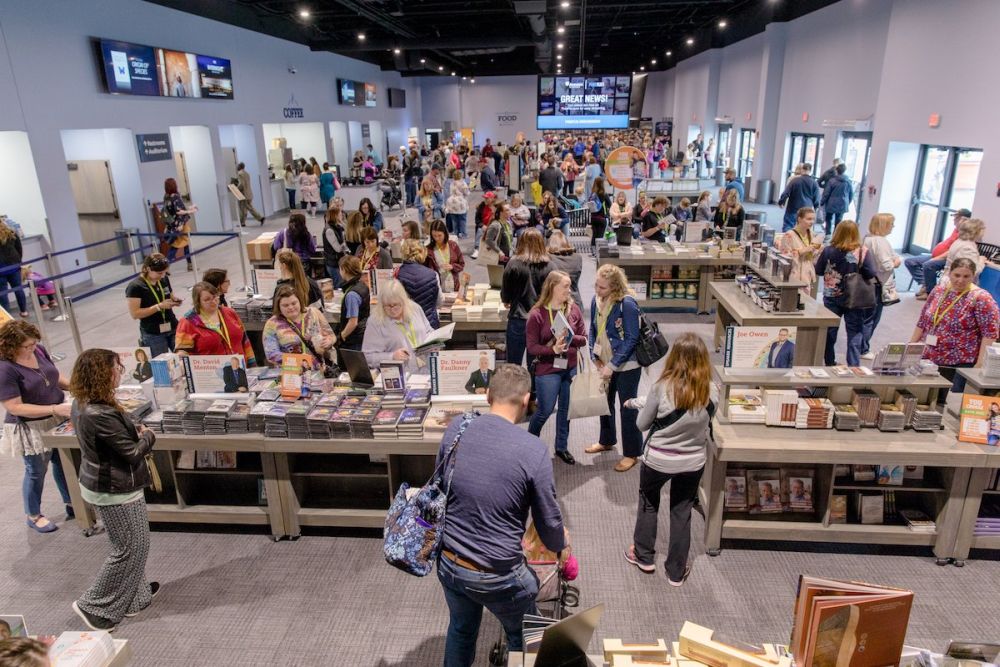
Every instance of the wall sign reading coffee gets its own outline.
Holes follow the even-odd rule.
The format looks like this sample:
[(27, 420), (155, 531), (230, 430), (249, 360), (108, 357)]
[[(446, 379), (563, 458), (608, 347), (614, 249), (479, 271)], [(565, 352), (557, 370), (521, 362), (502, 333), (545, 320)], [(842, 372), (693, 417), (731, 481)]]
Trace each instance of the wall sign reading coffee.
[(296, 118), (304, 118), (304, 111), (302, 107), (300, 107), (293, 93), (283, 109), (283, 115), (285, 119)]

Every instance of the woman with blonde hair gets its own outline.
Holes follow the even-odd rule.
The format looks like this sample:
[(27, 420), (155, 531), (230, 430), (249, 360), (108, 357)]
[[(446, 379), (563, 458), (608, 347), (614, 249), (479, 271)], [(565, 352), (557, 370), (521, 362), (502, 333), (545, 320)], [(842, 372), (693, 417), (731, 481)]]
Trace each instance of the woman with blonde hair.
[(619, 190), (616, 194), (615, 199), (610, 208), (610, 214), (611, 222), (613, 227), (624, 226), (631, 226), (632, 207), (627, 200), (626, 194), (624, 190)]
[(296, 253), (289, 248), (278, 251), (276, 258), (276, 264), (281, 276), (276, 284), (275, 291), (282, 285), (291, 285), (296, 292), (302, 304), (309, 305), (323, 302), (322, 293), (316, 281), (306, 275), (301, 261)]
[(571, 466), (576, 461), (568, 450), (570, 385), (576, 371), (578, 360), (578, 349), (586, 345), (585, 326), (581, 310), (572, 300), (570, 275), (560, 271), (552, 271), (546, 276), (538, 299), (529, 313), (526, 324), (526, 346), (528, 354), (535, 359), (534, 374), (538, 408), (530, 420), (528, 431), (537, 437), (557, 404), (556, 434), (554, 443), (556, 456)]
[[(705, 466), (710, 435), (710, 425), (718, 398), (711, 376), (709, 353), (703, 341), (695, 333), (684, 333), (675, 340), (669, 352), (662, 372), (646, 398), (627, 401), (630, 407), (639, 409), (638, 428), (650, 432), (642, 456), (639, 486), (639, 500), (632, 545), (624, 552), (625, 559), (644, 573), (653, 574), (659, 509), (662, 489), (669, 481), (670, 525), (669, 545), (665, 566), (668, 584), (680, 587), (691, 571), (688, 562), (691, 512), (696, 501), (699, 483)], [(670, 424), (653, 430), (657, 421)]]
[(430, 325), (434, 328), (440, 327), (439, 317), (437, 307), (441, 300), (442, 291), (439, 276), (433, 269), (426, 266), (428, 250), (419, 240), (409, 238), (403, 241), (401, 248), (403, 261), (395, 273), (395, 278), (401, 283), (407, 294), (423, 311)]
[(962, 220), (957, 226), (958, 237), (951, 245), (946, 256), (946, 262), (942, 275), (944, 276), (943, 281), (947, 281), (947, 277), (950, 272), (951, 264), (960, 257), (964, 257), (974, 262), (977, 266), (976, 275), (980, 273), (984, 267), (984, 261), (979, 252), (978, 244), (984, 237), (986, 225), (981, 219), (974, 218)]
[(595, 294), (591, 306), (589, 336), (592, 356), (604, 379), (608, 381), (608, 400), (610, 415), (600, 417), (600, 431), (599, 442), (585, 449), (586, 453), (595, 454), (612, 450), (617, 442), (615, 411), (615, 395), (621, 404), (622, 439), (623, 457), (615, 467), (618, 472), (628, 471), (634, 466), (642, 452), (642, 436), (636, 424), (637, 411), (627, 406), (628, 400), (636, 397), (641, 376), (641, 368), (636, 360), (635, 349), (639, 339), (639, 306), (627, 284), (627, 279), (622, 269), (616, 265), (606, 264), (598, 268), (595, 284)]
[(802, 207), (797, 212), (796, 223), (794, 227), (780, 236), (778, 243), (779, 250), (791, 259), (792, 267), (792, 275), (795, 279), (807, 283), (807, 287), (801, 289), (803, 293), (811, 294), (816, 278), (814, 262), (816, 253), (820, 250), (822, 243), (822, 235), (813, 235), (812, 229), (816, 216), (813, 207)]
[(423, 339), (433, 330), (422, 308), (410, 299), (403, 284), (395, 279), (380, 286), (377, 305), (373, 309), (365, 331), (362, 348), (370, 367), (377, 367), (381, 362), (392, 360), (406, 362), (408, 371), (416, 371), (425, 364), (419, 359), (415, 350)]
[[(877, 277), (876, 265), (871, 254), (862, 246), (857, 224), (851, 220), (842, 220), (835, 229), (830, 245), (823, 249), (815, 264), (816, 274), (823, 276), (823, 305), (843, 319), (847, 333), (847, 366), (859, 366), (863, 336), (864, 321), (871, 315), (872, 308), (846, 308), (842, 305), (844, 276), (853, 273), (860, 273), (864, 279), (871, 280)], [(825, 366), (836, 366), (835, 347), (840, 327), (830, 327), (827, 331), (825, 355)]]
[(713, 215), (711, 209), (711, 195), (710, 191), (706, 190), (700, 193), (697, 202), (694, 220), (697, 222), (713, 222)]
[[(527, 319), (531, 309), (537, 301), (545, 278), (551, 269), (550, 259), (547, 253), (542, 235), (535, 229), (528, 229), (521, 235), (514, 254), (505, 266), (501, 288), (501, 300), (510, 306), (506, 331), (506, 344), (507, 362), (521, 365), (526, 349), (525, 329)], [(531, 367), (532, 357), (529, 352), (526, 366)]]
[(5, 291), (0, 297), (0, 305), (9, 312), (9, 294), (4, 290), (16, 288), (15, 295), (21, 318), (28, 318), (27, 302), (25, 292), (20, 288), (22, 284), (22, 274), (20, 266), (23, 258), (23, 250), (21, 240), (15, 231), (2, 220), (0, 220), (0, 291)]
[(716, 231), (721, 233), (725, 228), (736, 228), (737, 240), (740, 238), (743, 224), (745, 220), (745, 210), (741, 204), (739, 194), (735, 188), (725, 190), (724, 195), (717, 207), (714, 218), (714, 227)]
[(319, 173), (320, 169), (318, 164), (314, 166), (311, 164), (306, 166), (305, 170), (299, 175), (298, 183), (301, 206), (303, 210), (308, 209), (310, 217), (314, 217), (318, 206), (320, 197), (319, 184)]
[(870, 219), (868, 233), (864, 240), (863, 245), (872, 256), (881, 288), (876, 290), (876, 305), (871, 314), (867, 317), (863, 326), (862, 358), (870, 357), (870, 342), (874, 331), (880, 322), (885, 296), (896, 292), (895, 277), (895, 269), (900, 266), (901, 260), (886, 237), (890, 234), (894, 226), (895, 216), (890, 213), (877, 213)]

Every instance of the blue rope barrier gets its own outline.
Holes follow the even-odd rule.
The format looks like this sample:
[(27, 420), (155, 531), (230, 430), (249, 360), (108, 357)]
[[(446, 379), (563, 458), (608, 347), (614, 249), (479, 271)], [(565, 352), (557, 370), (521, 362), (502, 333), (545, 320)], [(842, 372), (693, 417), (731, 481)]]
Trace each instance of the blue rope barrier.
[(52, 253), (52, 256), (58, 256), (60, 255), (78, 251), (120, 240), (122, 237), (115, 237), (113, 238), (88, 244)]
[[(234, 238), (240, 236), (240, 234), (235, 232), (188, 232), (187, 236), (202, 236), (206, 237), (219, 236), (224, 236), (228, 238)], [(139, 232), (131, 234), (138, 237), (147, 236), (162, 238), (164, 235), (152, 232)]]
[(93, 264), (60, 274), (54, 276), (46, 277), (44, 279), (52, 281), (60, 279), (99, 267), (109, 263), (115, 261), (128, 257), (133, 254), (138, 253), (152, 246), (151, 245), (141, 247), (112, 257)]

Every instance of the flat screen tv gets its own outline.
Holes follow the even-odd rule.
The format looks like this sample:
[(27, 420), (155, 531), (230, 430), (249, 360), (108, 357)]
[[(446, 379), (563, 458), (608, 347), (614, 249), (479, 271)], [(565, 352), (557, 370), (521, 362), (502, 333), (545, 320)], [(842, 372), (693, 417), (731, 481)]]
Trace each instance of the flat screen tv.
[(337, 79), (338, 97), (338, 101), (340, 105), (356, 106), (355, 82), (351, 80), (347, 80)]
[(110, 93), (136, 95), (160, 96), (160, 86), (154, 49), (148, 46), (102, 39), (99, 43), (107, 88)]
[(100, 39), (98, 44), (102, 61), (106, 86), (109, 93), (120, 94), (175, 97), (233, 99), (231, 62), (227, 59), (119, 41)]
[(623, 129), (628, 127), (630, 99), (632, 80), (630, 75), (584, 75), (556, 76), (544, 75), (538, 77), (537, 98), (537, 129)]
[(389, 106), (391, 108), (406, 108), (406, 93), (405, 89), (392, 88), (388, 88)]

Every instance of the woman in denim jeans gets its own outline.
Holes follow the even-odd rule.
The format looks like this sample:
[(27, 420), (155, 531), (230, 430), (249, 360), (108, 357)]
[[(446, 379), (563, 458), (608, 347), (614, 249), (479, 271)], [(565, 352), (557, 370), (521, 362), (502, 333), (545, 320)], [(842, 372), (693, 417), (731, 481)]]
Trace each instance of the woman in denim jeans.
[(27, 525), (39, 533), (54, 532), (58, 527), (41, 513), (41, 500), (46, 472), (51, 459), (55, 480), (65, 506), (67, 519), (72, 519), (74, 515), (65, 478), (58, 453), (45, 448), (41, 440), (41, 434), (54, 427), (69, 416), (70, 406), (65, 401), (64, 389), (68, 387), (68, 380), (62, 377), (44, 348), (39, 345), (40, 331), (32, 324), (23, 320), (9, 321), (0, 328), (0, 401), (7, 413), (0, 442), (0, 452), (22, 456), (25, 468), (22, 490)]
[(528, 431), (537, 437), (558, 402), (555, 443), (555, 455), (570, 466), (576, 461), (568, 450), (570, 385), (576, 373), (579, 349), (587, 343), (582, 312), (572, 299), (572, 283), (569, 275), (561, 271), (551, 271), (544, 281), (540, 295), (530, 312), (526, 324), (526, 345), (528, 354), (536, 359), (534, 370), (538, 409), (531, 418)]

